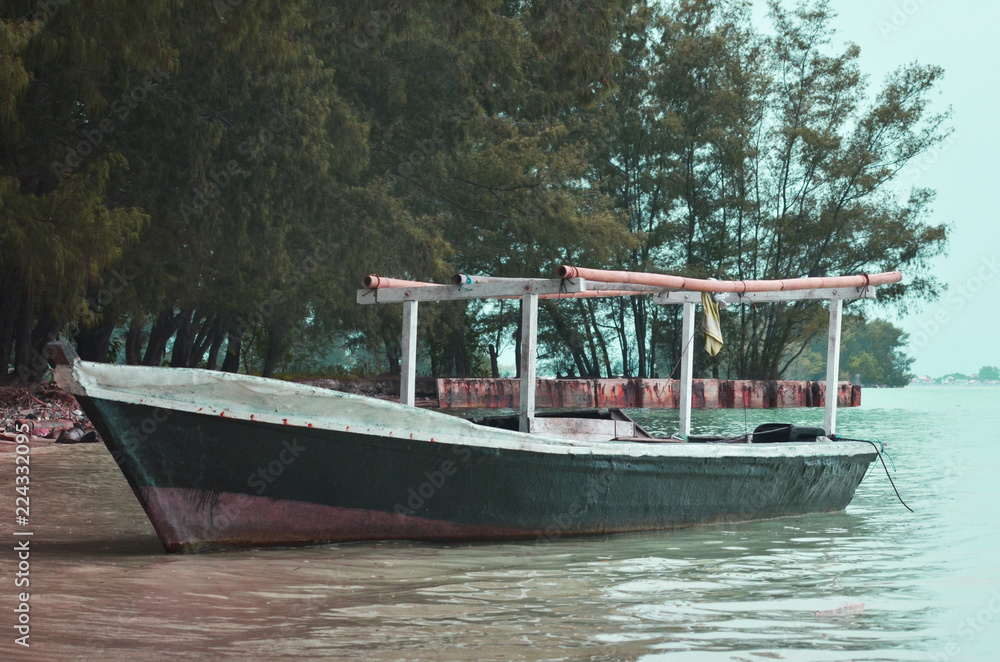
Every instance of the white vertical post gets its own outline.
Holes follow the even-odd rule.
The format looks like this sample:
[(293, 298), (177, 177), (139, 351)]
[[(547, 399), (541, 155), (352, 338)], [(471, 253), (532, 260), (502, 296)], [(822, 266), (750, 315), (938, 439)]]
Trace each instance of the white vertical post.
[(682, 354), (680, 361), (681, 372), (680, 377), (679, 418), (679, 436), (686, 441), (690, 433), (691, 423), (692, 385), (694, 349), (693, 345), (695, 314), (695, 305), (692, 301), (683, 303), (682, 334), (681, 340)]
[(538, 318), (538, 294), (527, 294), (522, 297), (522, 316), (520, 370), (521, 378), (520, 387), (519, 428), (520, 432), (530, 432), (530, 420), (534, 417), (535, 407), (537, 332)]
[(828, 435), (834, 434), (836, 430), (836, 422), (839, 370), (841, 335), (841, 326), (843, 299), (830, 299), (830, 314), (828, 344), (827, 373), (825, 399), (825, 416), (824, 427)]
[(409, 406), (414, 406), (415, 402), (416, 339), (417, 341), (418, 301), (403, 301), (403, 325), (401, 349), (402, 349), (401, 368), (400, 403)]

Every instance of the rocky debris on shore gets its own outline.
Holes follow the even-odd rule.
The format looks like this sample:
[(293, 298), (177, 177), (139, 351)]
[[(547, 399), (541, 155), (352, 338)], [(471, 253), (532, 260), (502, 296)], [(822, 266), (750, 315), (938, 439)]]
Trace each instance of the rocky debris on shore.
[(88, 443), (100, 442), (100, 438), (72, 395), (51, 383), (43, 383), (36, 386), (23, 385), (0, 387), (0, 442), (14, 442), (20, 430), (27, 426), (29, 430), (28, 434), (36, 440), (46, 440), (61, 444)]

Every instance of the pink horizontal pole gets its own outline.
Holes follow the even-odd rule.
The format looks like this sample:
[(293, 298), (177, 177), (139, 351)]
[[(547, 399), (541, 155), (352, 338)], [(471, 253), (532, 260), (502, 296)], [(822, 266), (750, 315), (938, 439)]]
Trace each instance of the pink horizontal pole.
[(374, 274), (365, 276), (362, 280), (362, 287), (373, 289), (396, 288), (434, 286), (445, 286), (441, 284), (380, 277)]
[(898, 282), (903, 278), (899, 271), (848, 276), (800, 278), (773, 280), (755, 280), (723, 281), (680, 277), (671, 275), (636, 272), (593, 269), (564, 265), (559, 267), (558, 274), (560, 278), (584, 278), (591, 281), (609, 283), (640, 284), (675, 290), (707, 292), (731, 292), (736, 293), (801, 290), (827, 288), (872, 286)]

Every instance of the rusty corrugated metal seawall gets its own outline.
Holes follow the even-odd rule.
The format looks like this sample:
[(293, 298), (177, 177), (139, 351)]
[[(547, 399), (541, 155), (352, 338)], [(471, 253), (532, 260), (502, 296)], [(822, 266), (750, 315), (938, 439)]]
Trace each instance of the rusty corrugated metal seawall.
[[(536, 408), (635, 408), (668, 409), (679, 407), (679, 380), (632, 378), (606, 378), (602, 379), (539, 379), (536, 383)], [(699, 409), (825, 407), (825, 383), (820, 381), (764, 380), (728, 380), (694, 379), (692, 393), (693, 407)], [(417, 406), (444, 409), (499, 408), (518, 408), (520, 381), (512, 378), (418, 378), (416, 386)], [(301, 381), (312, 385), (384, 398), (399, 398), (399, 378), (388, 377), (357, 380), (306, 379)], [(838, 407), (855, 407), (861, 405), (861, 386), (842, 381), (838, 386)]]
[[(536, 382), (536, 406), (540, 408), (635, 408), (670, 409), (679, 407), (680, 385), (678, 380), (630, 378), (604, 379), (543, 379)], [(692, 385), (692, 406), (698, 409), (816, 407), (825, 407), (825, 383), (817, 381), (767, 381), (695, 379)], [(520, 385), (517, 379), (473, 379), (444, 378), (436, 380), (438, 407), (444, 409), (518, 407)], [(838, 407), (860, 406), (861, 387), (842, 381), (838, 386)]]

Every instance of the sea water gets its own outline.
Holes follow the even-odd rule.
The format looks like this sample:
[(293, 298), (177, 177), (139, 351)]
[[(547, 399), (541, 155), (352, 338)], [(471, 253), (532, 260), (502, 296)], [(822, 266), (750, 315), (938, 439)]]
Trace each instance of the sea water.
[[(252, 550), (181, 556), (166, 555), (120, 473), (103, 446), (56, 447), (31, 451), (30, 589), (16, 587), (14, 455), (0, 454), (0, 540), (0, 659), (156, 660), (161, 659), (513, 660), (659, 660), (754, 661), (777, 660), (1000, 660), (1000, 387), (908, 387), (904, 389), (865, 389), (862, 407), (839, 411), (839, 433), (884, 442), (892, 478), (912, 513), (901, 505), (880, 464), (874, 467), (845, 512), (636, 535), (499, 544), (352, 543), (301, 549)], [(821, 409), (694, 411), (694, 433), (736, 434), (770, 420), (822, 426)], [(20, 592), (30, 591), (30, 649), (14, 644)], [(630, 412), (651, 430), (673, 432), (677, 412)]]

